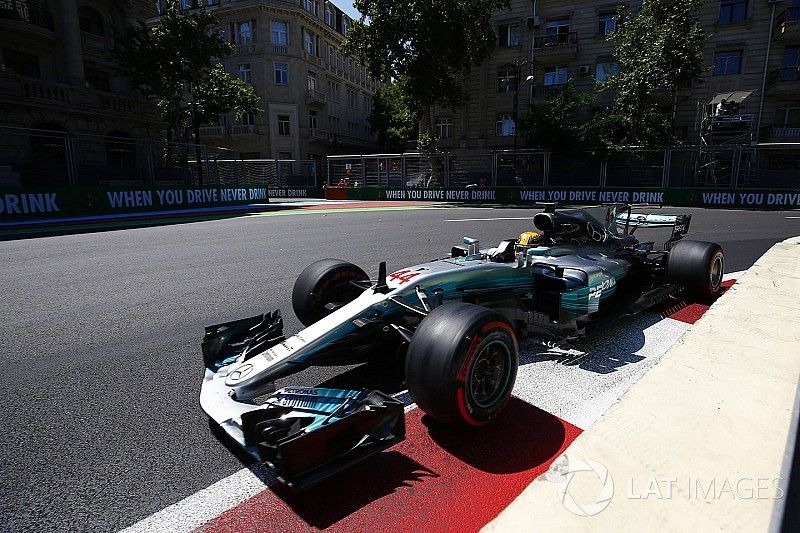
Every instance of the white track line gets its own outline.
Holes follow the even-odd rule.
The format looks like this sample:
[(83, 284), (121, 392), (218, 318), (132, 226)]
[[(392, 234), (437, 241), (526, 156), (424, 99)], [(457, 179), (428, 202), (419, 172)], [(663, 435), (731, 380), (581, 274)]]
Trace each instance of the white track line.
[[(548, 350), (530, 340), (523, 343), (523, 363), (520, 368), (514, 395), (583, 429), (587, 428), (598, 418), (676, 342), (690, 326), (680, 321), (669, 319), (657, 320), (652, 315), (642, 314), (612, 329), (609, 335), (597, 335), (571, 348), (576, 352), (554, 349)], [(258, 464), (241, 470), (123, 530), (127, 533), (188, 533), (259, 493), (274, 482), (267, 469)], [(725, 275), (724, 280), (738, 278), (743, 272), (736, 272)], [(598, 372), (598, 367), (613, 370), (609, 372)], [(412, 404), (405, 407), (406, 412), (417, 406)]]
[(245, 468), (174, 504), (123, 530), (126, 533), (188, 533), (259, 493), (271, 484), (274, 479), (264, 465), (257, 464), (249, 468)]
[(483, 218), (476, 218), (454, 219), (445, 219), (444, 222), (455, 222), (478, 221), (489, 221), (512, 220), (532, 220), (533, 216), (527, 216), (525, 217), (505, 217)]

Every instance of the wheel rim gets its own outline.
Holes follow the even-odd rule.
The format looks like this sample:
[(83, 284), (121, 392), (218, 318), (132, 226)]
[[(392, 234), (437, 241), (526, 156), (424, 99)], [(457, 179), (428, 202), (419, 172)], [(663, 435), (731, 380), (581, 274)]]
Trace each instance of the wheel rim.
[(509, 373), (511, 354), (506, 344), (498, 339), (485, 345), (474, 361), (469, 376), (469, 392), (474, 403), (481, 408), (491, 408), (504, 396), (509, 377)]
[(710, 280), (711, 286), (713, 290), (717, 290), (721, 284), (722, 279), (724, 270), (723, 258), (721, 254), (717, 254), (713, 259), (710, 268)]

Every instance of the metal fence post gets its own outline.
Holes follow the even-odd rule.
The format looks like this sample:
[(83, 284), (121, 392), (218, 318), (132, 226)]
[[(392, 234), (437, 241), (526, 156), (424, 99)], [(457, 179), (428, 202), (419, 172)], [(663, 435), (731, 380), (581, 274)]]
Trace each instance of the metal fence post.
[(406, 175), (406, 154), (402, 152), (401, 157), (401, 187), (406, 189), (408, 182)]
[(730, 185), (732, 191), (738, 188), (738, 185), (741, 160), (742, 146), (738, 145), (734, 147), (733, 156), (731, 178), (731, 183)]
[(600, 187), (604, 189), (606, 185), (607, 173), (608, 160), (606, 156), (601, 162), (600, 171)]
[(149, 141), (145, 143), (145, 154), (146, 174), (148, 183), (155, 183), (155, 172), (153, 142)]
[(550, 175), (549, 177), (550, 169), (550, 158), (551, 152), (548, 151), (543, 153), (543, 179), (542, 184), (544, 188), (549, 187)]
[(71, 134), (67, 133), (64, 137), (64, 145), (66, 158), (67, 182), (73, 185), (80, 185), (77, 172), (77, 167), (75, 159), (76, 159), (73, 147), (72, 138)]
[(667, 147), (664, 151), (664, 155), (662, 167), (662, 181), (661, 188), (668, 188), (668, 182), (670, 169), (671, 155), (671, 147)]
[(444, 155), (444, 161), (443, 159), (444, 167), (444, 180), (443, 182), (445, 187), (449, 187), (450, 181), (450, 153), (446, 152)]
[(491, 151), (491, 182), (492, 186), (497, 186), (497, 151)]
[(366, 186), (366, 174), (365, 159), (363, 155), (361, 155), (360, 158), (360, 165), (361, 181), (361, 185), (362, 187)]

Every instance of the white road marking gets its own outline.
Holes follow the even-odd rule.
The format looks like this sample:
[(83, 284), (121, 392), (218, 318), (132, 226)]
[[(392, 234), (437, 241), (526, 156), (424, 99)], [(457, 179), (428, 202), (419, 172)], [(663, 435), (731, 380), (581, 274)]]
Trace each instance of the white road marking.
[(800, 219), (800, 216), (787, 216), (784, 218), (789, 219)]
[(505, 217), (483, 218), (476, 218), (454, 219), (446, 219), (443, 221), (448, 222), (485, 221), (513, 220), (532, 220), (533, 216), (528, 216), (524, 217)]
[[(674, 319), (663, 319), (657, 315), (644, 313), (632, 318), (621, 321), (604, 332), (590, 337), (571, 346), (546, 347), (534, 340), (522, 342), (521, 364), (513, 393), (517, 397), (585, 430), (604, 413), (626, 390), (656, 364), (671, 346), (677, 342), (690, 325)], [(273, 483), (274, 479), (266, 468), (260, 465), (255, 465), (249, 469), (245, 468), (123, 530), (132, 533), (190, 532), (259, 493)], [(725, 280), (739, 278), (744, 272), (734, 272), (723, 276)], [(405, 413), (417, 406), (413, 403), (405, 407)], [(404, 395), (408, 391), (402, 391), (392, 396)]]
[(188, 533), (259, 493), (275, 481), (266, 467), (257, 464), (252, 467), (243, 469), (180, 501), (123, 530), (124, 533)]

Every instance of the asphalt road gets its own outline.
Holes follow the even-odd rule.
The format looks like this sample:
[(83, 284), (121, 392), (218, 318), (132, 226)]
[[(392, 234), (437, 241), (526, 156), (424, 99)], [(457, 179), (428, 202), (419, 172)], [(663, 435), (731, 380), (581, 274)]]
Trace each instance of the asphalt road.
[[(466, 233), (490, 245), (530, 227), (524, 220), (445, 221), (455, 219), (514, 218), (528, 216), (530, 210), (456, 208), (397, 211), (261, 216), (100, 233), (0, 242), (0, 298), (2, 313), (0, 395), (2, 406), (0, 489), (0, 530), (109, 531), (129, 525), (239, 470), (242, 464), (212, 437), (197, 401), (202, 372), (199, 344), (204, 325), (283, 308), (288, 333), (300, 326), (291, 312), (290, 293), (295, 278), (307, 264), (320, 257), (337, 257), (352, 261), (374, 275), (379, 260), (387, 260), (390, 271), (446, 254)], [(726, 252), (728, 272), (746, 269), (775, 242), (800, 233), (800, 221), (793, 212), (716, 211), (683, 209), (693, 214), (691, 238), (720, 242)], [(352, 369), (309, 369), (290, 381), (296, 384), (381, 384), (358, 368)], [(393, 379), (385, 388), (399, 386)]]

